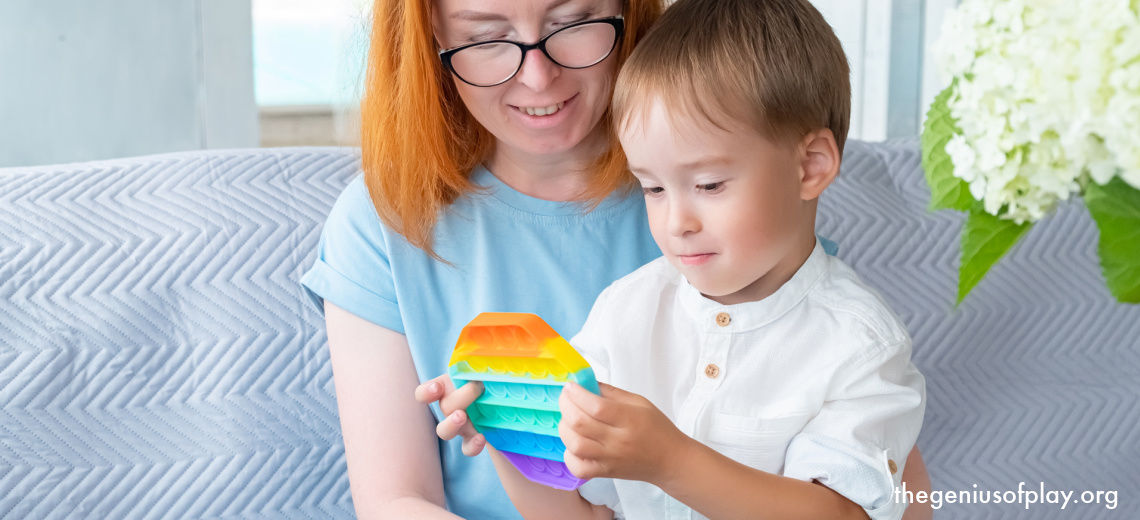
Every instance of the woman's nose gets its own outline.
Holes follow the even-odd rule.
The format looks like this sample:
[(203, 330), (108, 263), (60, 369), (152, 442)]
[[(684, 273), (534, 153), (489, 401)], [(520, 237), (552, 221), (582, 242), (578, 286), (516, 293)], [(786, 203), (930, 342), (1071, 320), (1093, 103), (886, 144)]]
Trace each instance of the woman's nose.
[(534, 91), (539, 92), (545, 90), (561, 72), (561, 67), (554, 63), (539, 49), (531, 49), (524, 57), (523, 64), (516, 77), (518, 81)]

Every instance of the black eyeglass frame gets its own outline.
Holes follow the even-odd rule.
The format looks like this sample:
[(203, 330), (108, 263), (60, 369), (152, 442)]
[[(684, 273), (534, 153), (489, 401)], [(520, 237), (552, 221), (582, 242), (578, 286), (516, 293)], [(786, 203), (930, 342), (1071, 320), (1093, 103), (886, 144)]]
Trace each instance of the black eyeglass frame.
[[(532, 44), (527, 44), (510, 40), (488, 40), (445, 49), (439, 51), (439, 56), (445, 69), (449, 71), (463, 82), (476, 87), (493, 87), (509, 81), (518, 73), (526, 59), (526, 55), (530, 50), (538, 49), (553, 63), (561, 67), (569, 69), (584, 69), (595, 65), (608, 58), (624, 35), (624, 15), (586, 20), (561, 27)], [(502, 43), (514, 45), (522, 51), (520, 59), (515, 71), (498, 83), (483, 85), (472, 83), (461, 76), (454, 68), (452, 64), (452, 56), (458, 52), (468, 48), (493, 43)], [(591, 64), (579, 67), (568, 67), (555, 60), (546, 49), (546, 43), (553, 36), (565, 30), (591, 24), (607, 24), (613, 26), (615, 32), (614, 41), (609, 50), (599, 59)]]

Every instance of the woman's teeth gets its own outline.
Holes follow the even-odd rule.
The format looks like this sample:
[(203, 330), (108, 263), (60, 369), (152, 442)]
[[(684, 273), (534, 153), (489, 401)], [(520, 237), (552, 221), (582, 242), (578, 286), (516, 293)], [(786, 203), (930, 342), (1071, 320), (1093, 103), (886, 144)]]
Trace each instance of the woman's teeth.
[(519, 107), (519, 109), (533, 116), (544, 116), (553, 114), (564, 107), (565, 102), (561, 102), (557, 104), (545, 107)]

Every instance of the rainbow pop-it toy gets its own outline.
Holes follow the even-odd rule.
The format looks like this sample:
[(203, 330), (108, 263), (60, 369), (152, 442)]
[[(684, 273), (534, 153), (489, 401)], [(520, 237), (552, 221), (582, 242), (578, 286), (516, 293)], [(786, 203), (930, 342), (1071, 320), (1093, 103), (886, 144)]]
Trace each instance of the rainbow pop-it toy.
[(538, 316), (526, 313), (482, 313), (465, 326), (460, 335), (449, 364), (449, 374), (456, 388), (472, 380), (483, 381), (485, 391), (466, 411), (475, 428), (525, 476), (532, 481), (562, 490), (575, 490), (585, 482), (571, 474), (564, 462), (565, 447), (559, 438), (558, 425), (561, 418), (558, 403), (562, 385), (570, 380), (595, 393), (600, 393), (593, 371), (571, 345)]

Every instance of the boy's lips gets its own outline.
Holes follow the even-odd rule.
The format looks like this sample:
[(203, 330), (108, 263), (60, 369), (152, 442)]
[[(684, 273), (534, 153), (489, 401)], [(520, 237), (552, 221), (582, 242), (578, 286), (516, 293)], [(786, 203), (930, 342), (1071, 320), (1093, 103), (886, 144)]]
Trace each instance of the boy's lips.
[(699, 254), (683, 255), (678, 255), (681, 261), (685, 265), (699, 265), (708, 261), (716, 253), (697, 253)]

